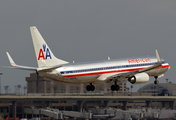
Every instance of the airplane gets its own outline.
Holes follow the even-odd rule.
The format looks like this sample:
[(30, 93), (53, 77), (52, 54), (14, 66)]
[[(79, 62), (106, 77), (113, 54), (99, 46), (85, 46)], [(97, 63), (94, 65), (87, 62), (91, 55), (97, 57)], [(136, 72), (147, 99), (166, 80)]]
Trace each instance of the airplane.
[(149, 77), (155, 77), (154, 84), (158, 84), (159, 82), (157, 79), (164, 76), (164, 72), (165, 73), (170, 69), (170, 65), (163, 59), (161, 59), (157, 50), (156, 51), (156, 57), (145, 56), (143, 57), (137, 57), (117, 59), (112, 59), (108, 58), (107, 60), (93, 61), (84, 62), (70, 63), (66, 61), (56, 58), (47, 44), (35, 26), (31, 26), (30, 29), (36, 56), (38, 67), (33, 67), (23, 66), (15, 64), (15, 63), (8, 52), (6, 52), (9, 60), (12, 66), (7, 68), (14, 68), (18, 69), (36, 71), (37, 74), (42, 77), (48, 80), (52, 80), (64, 83), (77, 84), (88, 84), (85, 89), (88, 91), (94, 91), (95, 89), (95, 84), (99, 84), (111, 82), (115, 82), (111, 86), (111, 90), (114, 91), (118, 91), (120, 88), (117, 82), (122, 82), (123, 80), (127, 80), (132, 84), (138, 84), (145, 83), (149, 81)]

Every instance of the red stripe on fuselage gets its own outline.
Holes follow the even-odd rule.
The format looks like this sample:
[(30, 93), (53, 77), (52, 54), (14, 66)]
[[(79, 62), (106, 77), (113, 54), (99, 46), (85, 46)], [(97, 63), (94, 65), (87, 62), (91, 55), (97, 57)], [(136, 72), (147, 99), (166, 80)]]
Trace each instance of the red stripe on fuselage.
[(158, 69), (163, 68), (169, 68), (171, 66), (169, 65), (165, 65), (160, 67), (156, 68)]
[[(96, 75), (103, 74), (114, 73), (125, 72), (129, 72), (138, 70), (146, 68), (147, 67), (144, 67), (142, 68), (127, 69), (117, 70), (109, 71), (103, 71), (99, 72), (87, 73), (78, 74), (72, 75), (66, 74), (68, 75), (63, 75), (63, 77), (78, 77), (85, 76)], [(167, 68), (171, 66), (169, 65), (164, 65), (155, 69), (158, 69), (163, 68)]]

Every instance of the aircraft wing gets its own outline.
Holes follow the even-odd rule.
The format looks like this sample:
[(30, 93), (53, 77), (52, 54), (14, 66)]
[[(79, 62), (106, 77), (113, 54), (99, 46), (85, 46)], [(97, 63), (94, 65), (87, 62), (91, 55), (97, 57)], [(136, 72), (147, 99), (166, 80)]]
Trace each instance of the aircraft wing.
[(108, 80), (119, 80), (117, 79), (121, 80), (126, 79), (132, 77), (136, 74), (148, 71), (159, 67), (163, 64), (161, 63), (157, 63), (157, 64), (146, 68), (134, 71), (120, 74), (118, 74), (111, 76), (107, 77)]
[(153, 65), (149, 67), (144, 68), (139, 70), (128, 72), (119, 74), (115, 73), (111, 74), (104, 74), (98, 77), (97, 79), (100, 80), (104, 80), (108, 82), (113, 81), (124, 80), (128, 78), (132, 77), (136, 74), (148, 71), (154, 69), (158, 68), (158, 67), (162, 66), (162, 63), (159, 55), (157, 50), (156, 49), (157, 64)]
[(33, 67), (23, 66), (15, 64), (15, 63), (8, 52), (6, 52), (7, 55), (11, 65), (13, 66), (8, 67), (10, 66), (3, 66), (1, 67), (11, 68), (18, 69), (27, 70), (36, 71), (37, 68)]

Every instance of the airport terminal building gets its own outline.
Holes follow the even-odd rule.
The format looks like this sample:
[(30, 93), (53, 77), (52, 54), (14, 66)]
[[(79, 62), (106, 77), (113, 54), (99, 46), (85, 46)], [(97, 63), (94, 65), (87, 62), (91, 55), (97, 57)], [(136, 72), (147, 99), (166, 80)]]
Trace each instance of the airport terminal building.
[(5, 117), (9, 117), (16, 116), (22, 118), (26, 117), (30, 118), (31, 117), (36, 117), (31, 114), (25, 113), (24, 109), (32, 106), (40, 108), (48, 107), (61, 110), (72, 111), (81, 111), (85, 110), (86, 111), (95, 107), (106, 108), (110, 107), (114, 109), (122, 109), (124, 110), (138, 106), (150, 108), (154, 107), (163, 108), (168, 108), (175, 109), (176, 89), (176, 84), (172, 83), (160, 83), (156, 85), (152, 84), (148, 84), (144, 86), (137, 91), (132, 93), (127, 90), (127, 86), (126, 82), (119, 83), (121, 90), (112, 92), (110, 89), (111, 83), (100, 85), (96, 85), (96, 88), (94, 92), (87, 92), (84, 84), (76, 85), (60, 83), (52, 81), (47, 81), (33, 72), (30, 77), (26, 77), (27, 85), (27, 94), (23, 95), (17, 94), (0, 96), (0, 114)]
[(164, 83), (154, 84), (150, 83), (152, 84), (148, 84), (140, 88), (137, 92), (140, 93), (152, 93), (152, 95), (161, 96), (176, 96), (176, 84), (170, 82), (168, 83)]

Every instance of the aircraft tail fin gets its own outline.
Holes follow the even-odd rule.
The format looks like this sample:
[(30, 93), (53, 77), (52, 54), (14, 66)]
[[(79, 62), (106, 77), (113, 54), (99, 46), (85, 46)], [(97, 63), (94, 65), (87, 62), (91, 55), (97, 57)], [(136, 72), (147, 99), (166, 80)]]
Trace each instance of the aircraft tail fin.
[(53, 66), (60, 65), (68, 63), (69, 62), (56, 58), (43, 38), (36, 27), (35, 26), (31, 26), (33, 27), (30, 27), (31, 34), (33, 42), (35, 52), (38, 65), (39, 68), (45, 67), (49, 67)]

